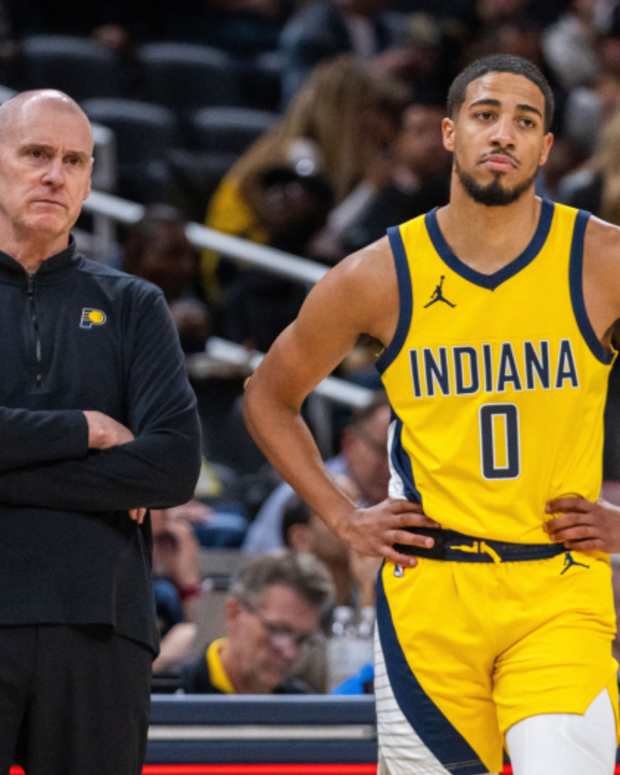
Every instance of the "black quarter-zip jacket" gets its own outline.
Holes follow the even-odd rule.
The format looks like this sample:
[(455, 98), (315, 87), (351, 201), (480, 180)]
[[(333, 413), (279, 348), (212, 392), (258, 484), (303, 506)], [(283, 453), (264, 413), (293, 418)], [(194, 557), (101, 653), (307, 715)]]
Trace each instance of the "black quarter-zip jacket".
[[(0, 624), (102, 624), (157, 651), (151, 584), (151, 541), (149, 520), (139, 527), (126, 514), (131, 507), (165, 507), (181, 503), (191, 498), (200, 467), (200, 434), (194, 394), (187, 381), (178, 337), (161, 291), (147, 282), (81, 257), (72, 241), (67, 249), (47, 259), (33, 276), (9, 255), (0, 252), (0, 479)], [(135, 434), (135, 441), (105, 450), (88, 450), (88, 426), (82, 410), (99, 410), (127, 426)]]

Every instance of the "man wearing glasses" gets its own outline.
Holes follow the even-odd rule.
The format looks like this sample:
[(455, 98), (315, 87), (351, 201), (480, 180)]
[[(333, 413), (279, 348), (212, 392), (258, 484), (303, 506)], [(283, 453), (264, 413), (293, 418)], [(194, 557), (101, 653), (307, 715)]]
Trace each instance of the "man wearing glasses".
[(244, 567), (233, 583), (226, 605), (226, 634), (205, 647), (200, 657), (183, 671), (182, 686), (186, 693), (256, 694), (269, 693), (302, 693), (310, 690), (301, 681), (290, 677), (306, 651), (318, 634), (321, 616), (333, 600), (333, 584), (325, 567), (311, 555), (298, 555), (288, 552), (279, 552), (258, 557)]

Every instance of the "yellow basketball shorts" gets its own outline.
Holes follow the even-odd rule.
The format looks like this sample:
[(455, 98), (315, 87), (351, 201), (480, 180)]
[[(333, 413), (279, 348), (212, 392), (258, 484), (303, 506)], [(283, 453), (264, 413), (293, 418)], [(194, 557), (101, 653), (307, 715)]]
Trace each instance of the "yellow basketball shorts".
[[(475, 563), (419, 558), (417, 567), (403, 570), (385, 562), (379, 577), (377, 600), (378, 661), (384, 686), (376, 697), (380, 747), (390, 742), (390, 714), (406, 719), (412, 743), (425, 750), (438, 768), (418, 771), (442, 771), (464, 775), (501, 771), (504, 734), (513, 724), (527, 717), (548, 713), (583, 713), (602, 689), (608, 688), (617, 718), (617, 666), (610, 649), (616, 629), (610, 567), (606, 557), (571, 552), (540, 560), (494, 563)], [(399, 757), (407, 756), (406, 749), (401, 747)], [(388, 694), (391, 705), (380, 699)]]

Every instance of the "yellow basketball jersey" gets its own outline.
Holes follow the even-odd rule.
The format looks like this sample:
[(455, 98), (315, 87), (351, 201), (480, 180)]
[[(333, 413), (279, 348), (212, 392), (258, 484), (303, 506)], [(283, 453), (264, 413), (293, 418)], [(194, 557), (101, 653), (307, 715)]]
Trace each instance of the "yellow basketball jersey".
[(492, 275), (481, 274), (456, 258), (442, 235), (434, 210), (389, 231), (400, 291), (400, 316), (395, 337), (376, 362), (395, 415), (390, 429), (391, 496), (422, 501), (425, 513), (446, 528), (490, 539), (528, 543), (549, 541), (543, 527), (546, 501), (562, 494), (576, 493), (594, 501), (599, 495), (602, 472), (603, 416), (608, 377), (614, 355), (602, 347), (587, 317), (582, 290), (582, 254), (588, 213), (543, 200), (538, 226), (526, 251)]

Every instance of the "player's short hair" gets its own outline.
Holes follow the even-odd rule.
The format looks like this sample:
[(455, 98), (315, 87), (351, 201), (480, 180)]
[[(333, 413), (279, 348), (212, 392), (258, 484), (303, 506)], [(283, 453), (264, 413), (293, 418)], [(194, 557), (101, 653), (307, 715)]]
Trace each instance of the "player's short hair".
[(555, 102), (553, 92), (549, 83), (539, 68), (527, 59), (517, 56), (506, 54), (495, 54), (478, 59), (472, 62), (456, 76), (449, 89), (447, 99), (447, 115), (452, 118), (456, 114), (463, 104), (467, 87), (471, 82), (489, 73), (502, 72), (511, 73), (525, 77), (537, 86), (543, 94), (545, 106), (545, 114), (544, 119), (545, 131), (549, 131), (553, 121), (555, 106)]

